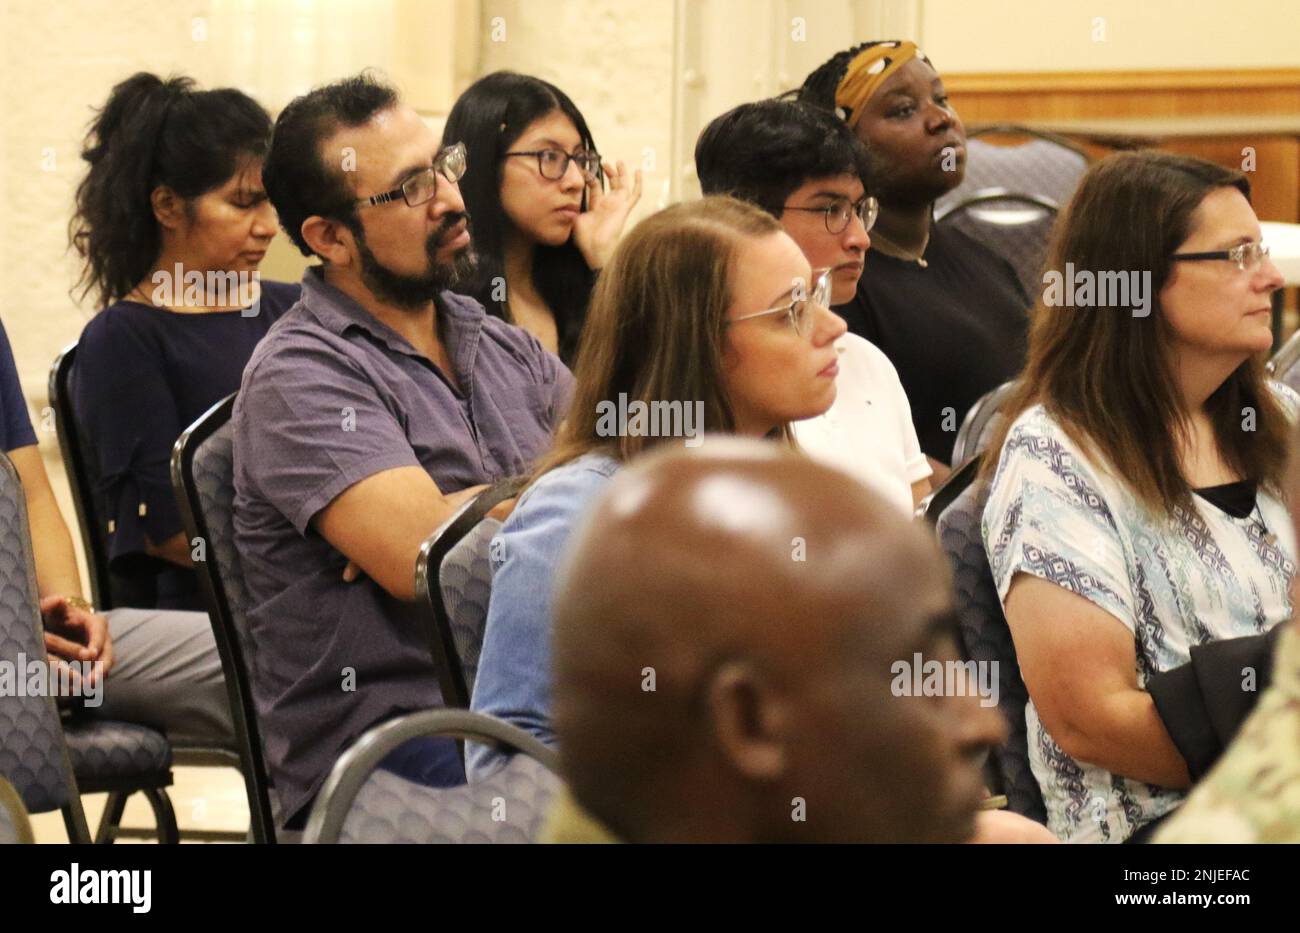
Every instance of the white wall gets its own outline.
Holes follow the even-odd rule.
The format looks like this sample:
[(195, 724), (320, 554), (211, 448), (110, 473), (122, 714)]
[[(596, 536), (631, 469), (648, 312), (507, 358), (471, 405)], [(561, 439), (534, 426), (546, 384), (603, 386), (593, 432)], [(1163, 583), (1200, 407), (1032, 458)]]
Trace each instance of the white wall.
[(918, 30), (927, 52), (941, 71), (958, 72), (1180, 70), (1187, 69), (1294, 68), (1300, 66), (1300, 4), (1293, 0), (998, 0), (991, 2), (966, 0), (917, 0), (921, 13)]
[(535, 0), (483, 0), (479, 63), (482, 74), (502, 69), (532, 74), (558, 85), (574, 102), (587, 121), (601, 154), (608, 160), (622, 159), (630, 168), (642, 167), (646, 192), (634, 218), (666, 203), (671, 153), (674, 0), (583, 0), (579, 2), (548, 3)]

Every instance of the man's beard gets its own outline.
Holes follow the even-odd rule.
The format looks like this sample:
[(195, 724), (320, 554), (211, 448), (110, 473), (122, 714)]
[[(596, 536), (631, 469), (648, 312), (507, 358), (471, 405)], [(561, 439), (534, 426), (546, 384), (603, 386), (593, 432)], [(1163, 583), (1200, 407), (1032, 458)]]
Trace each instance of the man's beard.
[(448, 215), (426, 241), (427, 271), (418, 275), (410, 275), (396, 272), (382, 264), (368, 247), (364, 231), (359, 222), (353, 231), (361, 260), (360, 276), (363, 283), (378, 298), (386, 303), (410, 310), (418, 309), (434, 299), (440, 292), (471, 280), (477, 270), (477, 257), (471, 245), (465, 247), (448, 262), (439, 261), (437, 253), (448, 233), (463, 220), (469, 230), (469, 216), (463, 212)]

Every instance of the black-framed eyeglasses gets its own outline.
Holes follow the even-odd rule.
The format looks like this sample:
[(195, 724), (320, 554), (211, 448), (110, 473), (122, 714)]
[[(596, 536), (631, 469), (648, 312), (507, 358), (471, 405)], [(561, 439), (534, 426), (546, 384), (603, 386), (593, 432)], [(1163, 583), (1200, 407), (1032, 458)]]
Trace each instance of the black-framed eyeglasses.
[(828, 309), (832, 286), (831, 277), (832, 269), (814, 271), (816, 276), (811, 295), (807, 295), (805, 283), (800, 280), (796, 283), (793, 299), (788, 305), (742, 315), (729, 319), (728, 325), (768, 316), (786, 314), (795, 333), (804, 338), (810, 333), (813, 315), (808, 312), (810, 303)]
[(1260, 242), (1247, 242), (1225, 250), (1190, 253), (1176, 253), (1169, 258), (1173, 261), (1195, 261), (1226, 260), (1234, 262), (1240, 271), (1255, 270), (1270, 254), (1270, 248)]
[(467, 172), (467, 152), (464, 143), (458, 142), (439, 151), (433, 160), (432, 166), (409, 177), (398, 187), (386, 192), (366, 198), (358, 199), (357, 203), (363, 206), (372, 206), (403, 199), (408, 206), (415, 207), (427, 203), (435, 197), (437, 189), (437, 181), (439, 174), (450, 183), (457, 183)]
[(866, 231), (870, 231), (873, 227), (879, 212), (879, 204), (876, 198), (868, 195), (852, 203), (846, 198), (837, 198), (824, 207), (802, 207), (783, 204), (783, 209), (823, 214), (826, 228), (830, 234), (838, 234), (844, 231), (849, 224), (852, 215), (856, 214), (861, 221)]
[(559, 149), (542, 149), (530, 151), (515, 151), (503, 153), (503, 157), (531, 156), (536, 158), (539, 171), (543, 178), (550, 180), (559, 180), (563, 178), (571, 161), (576, 163), (586, 178), (590, 180), (600, 177), (601, 158), (599, 154), (583, 150), (573, 153), (567, 153)]

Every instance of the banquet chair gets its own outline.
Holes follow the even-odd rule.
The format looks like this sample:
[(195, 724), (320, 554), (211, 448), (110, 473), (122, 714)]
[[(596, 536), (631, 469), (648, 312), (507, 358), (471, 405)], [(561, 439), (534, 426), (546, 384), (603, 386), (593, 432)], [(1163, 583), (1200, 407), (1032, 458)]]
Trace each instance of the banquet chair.
[[(157, 840), (166, 843), (178, 842), (174, 813), (165, 788), (171, 784), (171, 749), (161, 734), (147, 727), (124, 722), (70, 719), (65, 726), (52, 688), (33, 695), (23, 691), (0, 702), (0, 774), (14, 786), (30, 814), (61, 810), (70, 842), (91, 842), (81, 798), (82, 794), (107, 792), (110, 796), (95, 842), (111, 842), (118, 836), (117, 824), (127, 797), (141, 791), (155, 811)], [(0, 455), (0, 594), (0, 661), (24, 672), (34, 660), (44, 667), (46, 654), (25, 496), (17, 471), (7, 456)], [(65, 682), (51, 673), (48, 684), (62, 688)]]
[(988, 247), (1010, 263), (1031, 301), (1042, 291), (1042, 270), (1059, 207), (1057, 202), (1044, 196), (1019, 192), (1001, 187), (979, 189), (961, 201), (936, 210), (935, 222), (940, 225), (959, 230)]
[(1030, 768), (1025, 712), (1029, 697), (1020, 672), (1014, 646), (992, 575), (981, 531), (982, 517), (989, 490), (987, 482), (974, 482), (967, 486), (939, 516), (936, 529), (941, 547), (952, 563), (961, 645), (965, 659), (984, 664), (996, 663), (998, 675), (998, 707), (1008, 726), (1008, 741), (991, 752), (987, 769), (993, 794), (1006, 794), (1010, 810), (1045, 824), (1046, 812), (1041, 793)]
[[(361, 737), (336, 763), (315, 802), (304, 833), (303, 843), (521, 843), (535, 840), (543, 824), (548, 805), (561, 784), (555, 773), (559, 755), (526, 731), (490, 716), (465, 710), (437, 709), (411, 713), (374, 727)], [(479, 782), (447, 788), (424, 787), (377, 768), (379, 762), (404, 742), (420, 736), (452, 736), (515, 751), (504, 767)]]
[[(78, 342), (74, 342), (59, 353), (51, 367), (48, 379), (49, 404), (54, 414), (54, 425), (71, 493), (88, 570), (92, 603), (101, 613), (129, 606), (152, 607), (156, 598), (153, 586), (140, 577), (129, 577), (113, 573), (110, 566), (106, 527), (98, 494), (96, 461), (89, 438), (75, 410), (74, 399)], [(171, 742), (173, 763), (179, 766), (241, 766), (236, 749), (191, 742)], [(126, 801), (117, 795), (111, 796), (105, 812), (109, 827), (120, 836), (139, 836), (143, 831), (117, 826)], [(181, 838), (214, 841), (243, 840), (244, 833), (180, 829)]]

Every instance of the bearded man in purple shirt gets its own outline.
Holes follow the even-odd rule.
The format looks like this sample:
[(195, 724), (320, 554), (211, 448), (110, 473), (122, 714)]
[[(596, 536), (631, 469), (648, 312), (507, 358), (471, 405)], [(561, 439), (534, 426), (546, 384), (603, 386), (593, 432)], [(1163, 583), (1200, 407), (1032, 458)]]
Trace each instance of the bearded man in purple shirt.
[[(251, 599), (249, 622), (254, 650), (253, 687), (283, 826), (298, 827), (336, 758), (368, 728), (403, 712), (442, 705), (436, 675), (413, 614), (415, 563), (422, 541), (487, 483), (524, 472), (545, 451), (567, 405), (573, 377), (526, 331), (485, 314), (478, 302), (449, 292), (474, 269), (468, 218), (456, 183), (466, 169), (463, 147), (439, 148), (439, 139), (393, 89), (362, 74), (318, 89), (291, 102), (278, 119), (264, 170), (264, 183), (285, 230), (302, 252), (322, 260), (304, 275), (302, 299), (265, 336), (246, 369), (234, 411), (235, 529)], [(463, 769), (451, 739), (424, 739), (405, 744), (380, 766), (427, 785), (463, 782)]]

